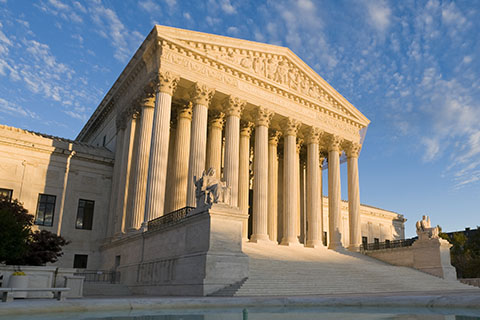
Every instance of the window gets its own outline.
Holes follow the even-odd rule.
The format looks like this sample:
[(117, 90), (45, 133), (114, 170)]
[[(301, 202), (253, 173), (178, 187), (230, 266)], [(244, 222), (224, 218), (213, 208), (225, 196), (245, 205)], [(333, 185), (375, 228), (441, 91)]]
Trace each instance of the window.
[(77, 268), (86, 269), (87, 267), (88, 255), (79, 254), (75, 254), (74, 257), (73, 268)]
[(362, 236), (362, 244), (366, 247), (368, 243), (368, 237), (364, 236)]
[(104, 135), (103, 138), (102, 146), (105, 147), (106, 145), (106, 135)]
[(55, 195), (39, 194), (37, 209), (36, 213), (35, 224), (45, 226), (53, 226), (53, 220), (55, 208), (56, 197)]
[(11, 200), (12, 199), (13, 191), (14, 190), (8, 189), (0, 188), (0, 196), (2, 196), (6, 197)]
[(322, 241), (323, 239), (323, 243), (326, 247), (327, 245), (327, 232), (323, 232), (323, 237)]
[(79, 201), (77, 213), (76, 224), (76, 229), (92, 230), (93, 219), (94, 205), (94, 201), (81, 199)]

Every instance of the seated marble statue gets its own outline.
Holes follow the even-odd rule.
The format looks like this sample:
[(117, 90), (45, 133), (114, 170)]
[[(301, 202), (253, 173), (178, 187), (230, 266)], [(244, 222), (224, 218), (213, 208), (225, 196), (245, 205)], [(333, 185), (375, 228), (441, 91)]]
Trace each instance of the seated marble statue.
[(438, 226), (432, 228), (431, 225), (430, 219), (427, 215), (423, 215), (422, 220), (416, 222), (416, 231), (419, 238), (419, 240), (435, 238), (436, 239), (440, 238), (439, 237), (439, 230)]
[(196, 175), (194, 178), (196, 190), (196, 196), (197, 208), (210, 208), (213, 203), (221, 203), (230, 205), (230, 188), (225, 185), (225, 182), (219, 181), (221, 180), (216, 177), (214, 168), (209, 168), (208, 170), (203, 172), (201, 177), (197, 180)]

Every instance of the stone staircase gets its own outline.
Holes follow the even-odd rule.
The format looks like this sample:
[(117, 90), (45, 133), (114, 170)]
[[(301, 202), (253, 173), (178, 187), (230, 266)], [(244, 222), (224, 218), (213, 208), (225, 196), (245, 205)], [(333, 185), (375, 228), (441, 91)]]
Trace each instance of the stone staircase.
[(449, 281), (406, 267), (393, 266), (358, 253), (333, 251), (323, 248), (317, 249), (248, 243), (243, 243), (243, 250), (250, 258), (250, 269), (249, 278), (212, 294), (218, 296), (268, 296), (366, 293), (413, 292), (458, 290), (480, 290), (456, 281)]

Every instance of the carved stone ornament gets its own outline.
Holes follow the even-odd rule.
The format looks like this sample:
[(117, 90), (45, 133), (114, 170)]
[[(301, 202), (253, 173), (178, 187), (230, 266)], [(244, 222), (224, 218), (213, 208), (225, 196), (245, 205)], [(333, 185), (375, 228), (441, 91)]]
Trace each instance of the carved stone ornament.
[(427, 215), (423, 215), (422, 220), (416, 222), (416, 232), (419, 238), (419, 240), (438, 239), (439, 237), (439, 230), (438, 226), (432, 228), (431, 225), (430, 219)]
[(243, 110), (246, 104), (246, 101), (241, 99), (237, 97), (230, 96), (223, 101), (223, 106), (227, 117), (229, 116), (233, 116), (240, 117)]
[(288, 118), (284, 123), (284, 135), (287, 136), (296, 136), (301, 123), (298, 121), (292, 118)]
[(225, 113), (221, 112), (213, 112), (209, 114), (209, 126), (214, 127), (221, 129), (223, 128), (225, 121)]
[(345, 152), (348, 158), (349, 157), (358, 158), (360, 151), (362, 146), (360, 144), (351, 142), (347, 142), (345, 146)]
[(322, 131), (318, 128), (314, 127), (310, 127), (307, 132), (306, 137), (306, 143), (309, 144), (319, 144), (320, 139)]
[(278, 144), (280, 137), (282, 134), (281, 132), (277, 130), (274, 130), (269, 133), (269, 144), (276, 145), (274, 146), (278, 145)]
[(240, 126), (240, 135), (250, 137), (251, 134), (253, 130), (254, 124), (254, 123), (247, 121), (241, 121)]
[(273, 116), (273, 112), (261, 106), (260, 105), (257, 109), (256, 116), (256, 125), (259, 126), (264, 126), (268, 127)]
[(145, 92), (143, 96), (140, 97), (138, 102), (142, 108), (149, 107), (154, 108), (155, 104), (155, 96), (153, 92)]
[(296, 148), (296, 152), (299, 154), (303, 145), (304, 141), (303, 139), (297, 139)]
[(190, 120), (192, 119), (192, 108), (193, 106), (191, 102), (186, 103), (186, 104), (179, 108), (177, 115), (177, 122), (180, 118), (184, 118)]
[(202, 175), (198, 180), (196, 176), (194, 178), (196, 190), (196, 200), (197, 206), (195, 211), (202, 211), (210, 209), (214, 203), (220, 203), (228, 205), (232, 204), (231, 203), (231, 191), (230, 187), (227, 187), (226, 184), (216, 177), (215, 173), (215, 169), (211, 167), (207, 171), (203, 171)]
[(159, 72), (157, 82), (158, 80), (158, 90), (161, 92), (166, 93), (170, 95), (172, 95), (176, 88), (180, 77), (171, 73), (169, 71), (165, 72)]
[(335, 151), (339, 152), (341, 148), (342, 139), (341, 137), (337, 135), (329, 134), (327, 137), (327, 147), (328, 151)]
[(215, 92), (215, 89), (210, 88), (203, 84), (196, 83), (192, 88), (190, 94), (192, 99), (195, 104), (198, 104), (203, 105), (208, 107), (213, 96)]

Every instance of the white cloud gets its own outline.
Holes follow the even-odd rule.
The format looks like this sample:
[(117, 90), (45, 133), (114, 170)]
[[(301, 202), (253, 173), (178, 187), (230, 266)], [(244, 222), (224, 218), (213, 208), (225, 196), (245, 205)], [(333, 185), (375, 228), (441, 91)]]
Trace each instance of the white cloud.
[(368, 1), (364, 3), (366, 4), (369, 17), (368, 22), (377, 30), (382, 33), (386, 31), (390, 24), (391, 18), (391, 10), (388, 6), (386, 2), (382, 1)]
[(228, 14), (235, 14), (236, 12), (236, 8), (231, 4), (230, 0), (220, 0), (220, 6), (223, 11)]
[(440, 149), (439, 141), (435, 139), (431, 138), (427, 138), (425, 137), (421, 139), (421, 143), (425, 146), (425, 150), (423, 152), (423, 161), (428, 162), (434, 160), (439, 153)]
[(161, 7), (156, 3), (152, 0), (147, 0), (139, 2), (139, 4), (140, 8), (148, 12), (156, 11), (160, 11), (161, 9)]
[(39, 119), (38, 115), (34, 112), (7, 100), (0, 98), (0, 112), (12, 116), (18, 117), (18, 116), (31, 118), (34, 119)]
[(165, 1), (169, 7), (174, 7), (176, 4), (176, 0), (165, 0)]
[(227, 33), (232, 35), (234, 36), (238, 36), (240, 33), (240, 31), (238, 27), (232, 26), (228, 28), (227, 29)]
[(192, 19), (190, 13), (186, 12), (184, 12), (183, 15), (184, 18), (188, 20), (191, 20)]

